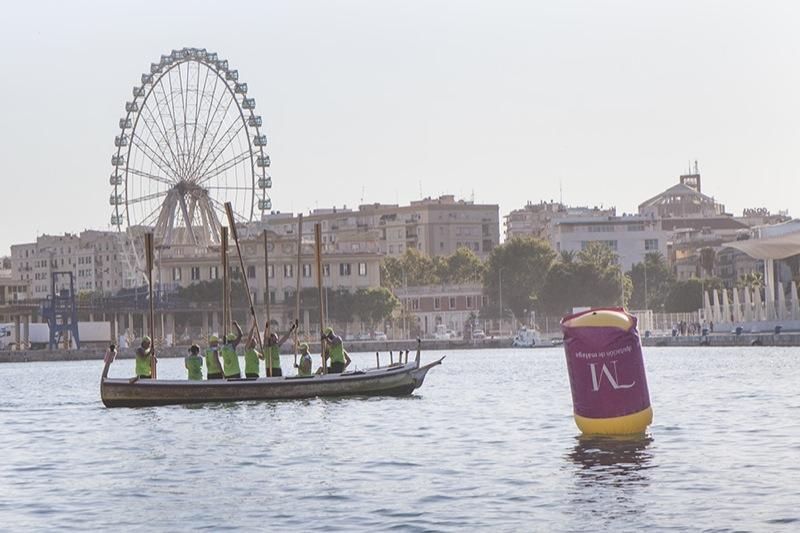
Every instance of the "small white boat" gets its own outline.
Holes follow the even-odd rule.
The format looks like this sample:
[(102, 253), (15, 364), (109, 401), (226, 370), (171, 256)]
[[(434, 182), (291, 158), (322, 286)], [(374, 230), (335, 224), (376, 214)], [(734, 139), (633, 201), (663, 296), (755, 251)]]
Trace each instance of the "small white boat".
[(516, 347), (531, 348), (535, 347), (552, 346), (552, 343), (544, 341), (536, 330), (530, 329), (526, 327), (522, 327), (513, 338), (511, 346)]

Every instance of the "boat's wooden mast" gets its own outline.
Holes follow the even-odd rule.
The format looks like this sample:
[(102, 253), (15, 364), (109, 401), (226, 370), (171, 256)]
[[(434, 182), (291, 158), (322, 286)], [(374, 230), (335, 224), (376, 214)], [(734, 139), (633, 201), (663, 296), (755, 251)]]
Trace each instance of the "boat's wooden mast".
[(148, 332), (151, 338), (151, 346), (150, 344), (151, 353), (150, 362), (152, 379), (157, 379), (157, 362), (155, 354), (155, 348), (154, 344), (155, 334), (154, 306), (153, 295), (153, 288), (152, 273), (154, 266), (154, 238), (153, 233), (147, 232), (144, 236), (146, 267), (146, 271), (148, 282), (149, 317), (148, 322)]
[(323, 374), (327, 373), (326, 361), (324, 356), (325, 352), (325, 340), (321, 337), (324, 333), (324, 318), (323, 295), (323, 279), (321, 253), (321, 227), (320, 223), (316, 223), (314, 227), (315, 233), (315, 248), (317, 280), (319, 295), (319, 315), (320, 325), (322, 369)]
[(228, 257), (227, 253), (228, 247), (228, 228), (222, 225), (221, 230), (221, 257), (222, 279), (222, 327), (221, 331), (222, 335), (222, 341), (224, 344), (227, 333), (228, 321), (228, 313), (229, 297), (228, 292), (229, 288), (228, 281), (229, 272), (228, 265)]
[[(298, 216), (298, 229), (297, 252), (296, 284), (295, 303), (295, 325), (299, 324), (300, 313), (301, 285), (302, 265), (301, 261), (302, 249), (302, 224), (303, 216), (301, 212)], [(298, 336), (299, 326), (294, 329), (294, 365), (297, 366), (298, 344)]]
[[(231, 202), (225, 202), (225, 208), (231, 230), (231, 234), (235, 243), (241, 271), (245, 274), (245, 268), (238, 237), (238, 233), (235, 225)], [(256, 338), (258, 339), (259, 349), (264, 352), (261, 335), (251, 293), (249, 287), (247, 276), (243, 274), (244, 283), (249, 305), (250, 313), (255, 325), (256, 331)], [(268, 367), (271, 377), (271, 363)]]
[[(270, 303), (269, 272), (269, 265), (268, 240), (267, 229), (265, 228), (263, 232), (264, 259), (265, 277), (265, 307), (266, 315), (265, 336), (270, 332), (271, 328)], [(267, 362), (267, 376), (272, 378), (272, 368), (270, 356), (268, 353), (263, 353), (264, 357)], [(263, 343), (259, 341), (263, 351)], [(254, 318), (257, 325), (258, 320)]]

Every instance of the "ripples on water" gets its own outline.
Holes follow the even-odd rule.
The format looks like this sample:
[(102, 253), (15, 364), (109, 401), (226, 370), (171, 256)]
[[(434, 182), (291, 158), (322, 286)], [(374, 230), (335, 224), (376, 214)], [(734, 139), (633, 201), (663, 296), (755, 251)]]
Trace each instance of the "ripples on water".
[[(557, 349), (453, 352), (413, 397), (333, 399), (106, 410), (99, 401), (100, 361), (0, 365), (0, 448), (0, 529), (175, 529), (368, 530), (618, 531), (641, 530), (794, 531), (800, 529), (800, 442), (797, 350), (776, 348), (698, 349), (649, 348), (645, 354), (655, 419), (648, 436), (632, 439), (582, 438), (574, 425), (563, 352)], [(162, 360), (158, 370), (164, 378), (183, 376), (182, 360)], [(113, 376), (132, 374), (133, 361), (122, 360), (112, 366)], [(375, 360), (372, 354), (356, 354), (354, 361), (365, 367)]]

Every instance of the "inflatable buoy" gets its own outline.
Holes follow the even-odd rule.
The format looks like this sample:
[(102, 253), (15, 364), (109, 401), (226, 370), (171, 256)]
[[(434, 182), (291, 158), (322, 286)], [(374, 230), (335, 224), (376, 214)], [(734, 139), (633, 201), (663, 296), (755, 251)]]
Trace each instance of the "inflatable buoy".
[(566, 316), (561, 322), (576, 425), (585, 434), (597, 434), (618, 435), (643, 433), (652, 421), (652, 413), (636, 319), (621, 308), (598, 308)]

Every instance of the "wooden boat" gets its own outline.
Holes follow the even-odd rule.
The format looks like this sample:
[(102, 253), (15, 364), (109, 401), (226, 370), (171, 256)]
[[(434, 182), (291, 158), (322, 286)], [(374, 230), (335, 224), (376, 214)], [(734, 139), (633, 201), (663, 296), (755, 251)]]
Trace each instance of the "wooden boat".
[(364, 396), (385, 395), (399, 396), (409, 395), (423, 384), (427, 371), (443, 362), (444, 357), (424, 366), (420, 365), (420, 351), (412, 362), (398, 363), (385, 367), (306, 377), (279, 377), (271, 378), (193, 381), (185, 380), (135, 380), (107, 378), (110, 362), (106, 362), (101, 383), (101, 397), (105, 407), (128, 407), (215, 402), (294, 399), (316, 397)]

